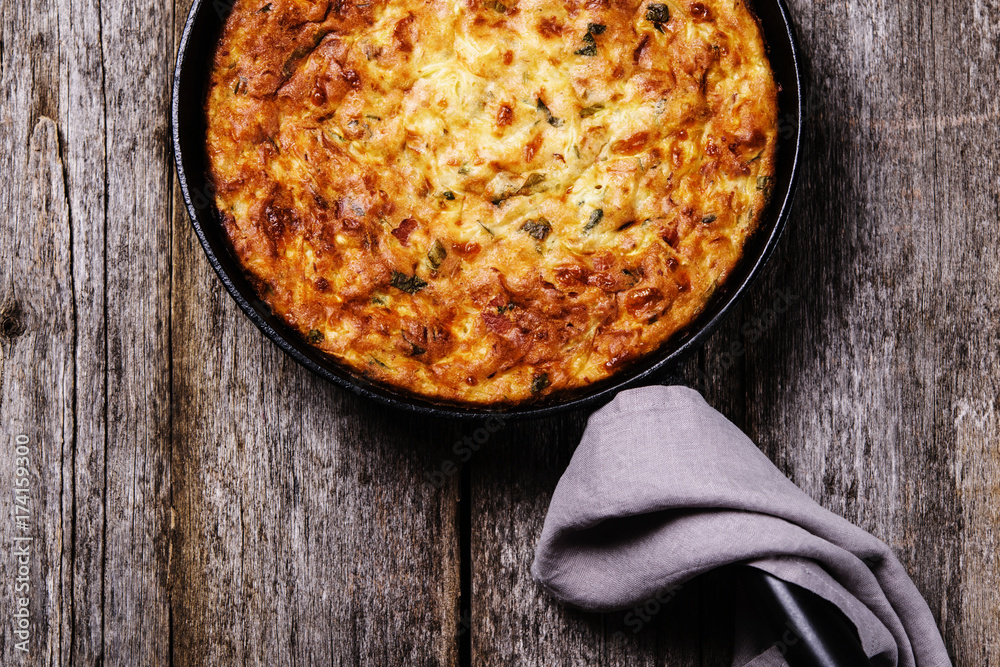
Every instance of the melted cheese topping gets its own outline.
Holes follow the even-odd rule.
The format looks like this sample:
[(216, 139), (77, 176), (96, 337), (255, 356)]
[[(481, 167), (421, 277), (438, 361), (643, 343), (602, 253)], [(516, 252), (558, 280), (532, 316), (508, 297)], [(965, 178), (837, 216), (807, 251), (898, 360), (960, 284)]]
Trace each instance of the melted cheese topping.
[(599, 382), (657, 348), (693, 319), (736, 264), (770, 194), (776, 139), (776, 91), (757, 24), (741, 0), (659, 3), (595, 0), (387, 0), (353, 4), (336, 0), (237, 0), (217, 51), (208, 103), (208, 149), (217, 202), (235, 251), (271, 308), (317, 347), (364, 375), (433, 399), (463, 403), (514, 403)]

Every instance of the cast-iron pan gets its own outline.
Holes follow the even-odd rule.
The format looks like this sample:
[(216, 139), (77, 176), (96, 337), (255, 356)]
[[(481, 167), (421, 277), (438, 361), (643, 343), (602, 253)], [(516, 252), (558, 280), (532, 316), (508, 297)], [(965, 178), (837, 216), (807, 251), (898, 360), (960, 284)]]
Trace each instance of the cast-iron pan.
[(779, 91), (779, 139), (772, 199), (756, 233), (747, 241), (743, 258), (697, 319), (661, 349), (605, 381), (576, 392), (555, 394), (518, 406), (476, 407), (434, 402), (364, 378), (302, 340), (301, 336), (278, 318), (256, 294), (229, 245), (214, 203), (214, 192), (207, 174), (205, 101), (215, 46), (233, 0), (195, 0), (183, 31), (177, 59), (172, 96), (172, 135), (179, 182), (195, 231), (212, 266), (235, 301), (263, 333), (297, 361), (328, 381), (386, 405), (432, 415), (471, 419), (499, 413), (506, 418), (539, 417), (587, 407), (596, 407), (611, 400), (621, 390), (653, 383), (699, 345), (718, 327), (737, 301), (743, 297), (773, 251), (789, 213), (799, 163), (802, 98), (798, 50), (784, 0), (752, 0), (752, 7), (760, 20)]
[[(177, 59), (172, 96), (172, 135), (179, 182), (195, 231), (215, 272), (244, 312), (264, 334), (305, 367), (333, 383), (388, 406), (434, 415), (468, 420), (501, 413), (506, 418), (538, 417), (605, 404), (620, 390), (657, 382), (716, 330), (736, 302), (744, 296), (773, 251), (789, 213), (800, 155), (802, 100), (800, 56), (784, 0), (752, 0), (752, 7), (760, 20), (779, 91), (779, 143), (772, 199), (758, 230), (746, 244), (742, 260), (696, 321), (659, 350), (620, 374), (580, 392), (557, 394), (526, 405), (492, 408), (449, 405), (418, 398), (361, 377), (303, 341), (300, 336), (281, 321), (256, 294), (231, 251), (214, 204), (214, 194), (207, 175), (204, 106), (215, 44), (231, 7), (232, 0), (195, 0), (184, 29)], [(782, 633), (792, 629), (802, 641), (785, 658), (794, 666), (827, 667), (868, 664), (856, 636), (841, 616), (812, 594), (749, 567), (741, 567), (741, 580)]]

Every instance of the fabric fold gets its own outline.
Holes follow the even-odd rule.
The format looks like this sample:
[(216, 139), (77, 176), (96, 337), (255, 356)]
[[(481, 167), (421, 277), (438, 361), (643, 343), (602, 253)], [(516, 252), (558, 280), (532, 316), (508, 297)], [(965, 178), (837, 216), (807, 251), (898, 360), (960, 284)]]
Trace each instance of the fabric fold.
[[(592, 415), (577, 452), (555, 489), (531, 571), (537, 582), (561, 602), (587, 610), (604, 611), (629, 608), (711, 569), (738, 563), (746, 563), (816, 593), (840, 608), (857, 629), (865, 652), (881, 664), (925, 667), (951, 664), (930, 609), (889, 547), (872, 535), (822, 507), (785, 477), (746, 435), (689, 388), (656, 386), (622, 392), (615, 400)], [(738, 664), (770, 664), (766, 655), (748, 657)]]

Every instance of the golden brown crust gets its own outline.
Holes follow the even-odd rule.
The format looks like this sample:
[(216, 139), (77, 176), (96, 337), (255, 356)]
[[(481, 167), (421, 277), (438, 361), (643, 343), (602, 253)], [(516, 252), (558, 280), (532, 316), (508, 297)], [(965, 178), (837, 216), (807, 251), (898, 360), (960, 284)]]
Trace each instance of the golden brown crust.
[(764, 207), (772, 180), (776, 139), (776, 91), (757, 24), (740, 0), (654, 3), (612, 0), (406, 0), (360, 3), (296, 0), (237, 0), (217, 52), (208, 104), (208, 150), (218, 201), (233, 248), (271, 306), (308, 340), (363, 374), (431, 398), (470, 403), (517, 402), (598, 382), (656, 348), (693, 319), (734, 266)]

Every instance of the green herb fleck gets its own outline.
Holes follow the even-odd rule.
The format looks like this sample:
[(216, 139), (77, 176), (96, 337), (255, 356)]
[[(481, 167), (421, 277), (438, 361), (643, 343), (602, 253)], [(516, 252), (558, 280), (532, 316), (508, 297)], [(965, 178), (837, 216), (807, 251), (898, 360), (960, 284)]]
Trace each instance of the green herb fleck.
[(529, 175), (516, 194), (521, 195), (528, 194), (532, 192), (534, 188), (535, 188), (545, 180), (545, 175), (536, 172)]
[(435, 270), (439, 268), (447, 256), (447, 251), (441, 242), (436, 239), (427, 254), (428, 260), (430, 264)]
[(589, 232), (600, 223), (603, 218), (604, 214), (603, 209), (595, 209), (590, 216), (589, 220), (584, 227), (583, 232), (585, 233)]
[(390, 284), (394, 287), (410, 294), (414, 294), (426, 287), (428, 283), (417, 276), (409, 276), (398, 271), (393, 271), (392, 274)]
[(664, 33), (663, 24), (669, 21), (669, 10), (666, 4), (653, 3), (648, 6), (646, 16), (646, 20), (652, 23), (657, 31)]
[(623, 231), (631, 227), (638, 222), (635, 220), (631, 220), (624, 223), (617, 228), (617, 231)]
[(771, 176), (762, 176), (757, 178), (756, 183), (756, 190), (764, 192), (766, 197), (770, 197), (773, 187), (775, 179)]
[(597, 52), (597, 48), (596, 41), (594, 36), (602, 34), (606, 31), (606, 26), (602, 24), (588, 23), (587, 31), (582, 39), (584, 46), (573, 53), (582, 56), (594, 56)]
[(555, 118), (547, 106), (540, 97), (537, 100), (537, 109), (543, 113), (546, 117), (546, 121), (553, 127), (561, 127), (564, 123), (563, 119)]
[(426, 351), (426, 349), (414, 343), (405, 337), (405, 333), (403, 336), (404, 341), (410, 345), (412, 349), (411, 348), (410, 355), (413, 356), (418, 356), (424, 354)]
[(538, 241), (545, 241), (552, 229), (551, 225), (547, 219), (543, 217), (536, 219), (530, 219), (525, 221), (521, 226), (521, 230), (526, 232), (531, 237)]
[(598, 103), (581, 109), (580, 114), (580, 118), (586, 118), (590, 117), (594, 115), (605, 108), (604, 103)]
[(495, 237), (495, 233), (489, 228), (485, 226), (482, 222), (477, 220), (477, 224), (488, 234), (492, 237)]
[(575, 55), (588, 57), (595, 56), (597, 52), (596, 41), (591, 33), (587, 32), (583, 38), (584, 46), (574, 52)]
[(272, 7), (272, 3), (267, 3), (259, 9), (256, 13), (260, 14), (262, 13), (266, 13), (270, 11)]
[(309, 331), (307, 338), (307, 342), (314, 345), (321, 342), (326, 338), (322, 331), (315, 329)]
[(716, 221), (718, 216), (715, 214), (710, 214), (703, 217), (701, 221), (704, 224), (710, 224)]
[(445, 191), (442, 195), (443, 198), (450, 201), (454, 201), (456, 197), (454, 193), (450, 191)]
[(470, 168), (466, 165), (462, 165), (458, 170), (458, 174), (463, 175), (468, 175), (470, 172)]
[(386, 369), (390, 368), (384, 363), (378, 359), (374, 357), (372, 357), (371, 356), (369, 364), (373, 363), (385, 369)]
[(547, 372), (533, 377), (530, 389), (532, 394), (537, 394), (549, 386), (550, 382)]
[(507, 6), (501, 2), (495, 0), (491, 5), (493, 9), (497, 12), (502, 14), (506, 14), (508, 10)]

